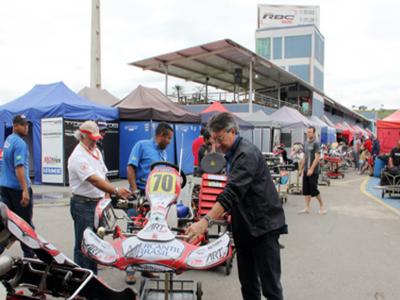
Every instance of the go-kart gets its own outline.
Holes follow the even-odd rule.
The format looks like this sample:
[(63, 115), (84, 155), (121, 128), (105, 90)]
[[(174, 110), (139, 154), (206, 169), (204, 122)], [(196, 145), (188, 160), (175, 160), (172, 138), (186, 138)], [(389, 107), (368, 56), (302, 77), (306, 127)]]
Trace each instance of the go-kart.
[[(202, 299), (201, 282), (174, 280), (171, 274), (178, 274), (190, 269), (195, 270), (203, 270), (212, 268), (232, 258), (232, 245), (230, 236), (227, 232), (222, 234), (217, 240), (205, 245), (201, 245), (202, 240), (200, 239), (193, 243), (186, 242), (187, 236), (183, 235), (184, 230), (171, 228), (167, 224), (168, 211), (176, 202), (181, 190), (186, 182), (186, 176), (175, 165), (165, 162), (159, 162), (152, 165), (152, 170), (148, 178), (146, 186), (146, 196), (151, 208), (143, 223), (143, 227), (131, 233), (123, 232), (120, 227), (115, 227), (116, 221), (112, 199), (104, 199), (99, 202), (96, 210), (95, 223), (97, 232), (95, 232), (90, 228), (85, 229), (82, 245), (83, 253), (100, 264), (117, 268), (124, 271), (129, 267), (139, 271), (147, 271), (167, 274), (164, 280), (146, 279), (141, 282), (140, 291), (140, 299), (146, 299), (155, 293), (163, 293), (167, 297), (177, 293), (190, 293), (195, 299)], [(192, 283), (197, 289), (174, 289), (175, 282), (184, 283)], [(101, 238), (98, 233), (113, 233), (114, 239), (109, 242)], [(151, 283), (157, 282), (156, 288), (150, 288)]]
[(6, 296), (8, 300), (19, 299), (38, 299), (42, 300), (48, 297), (66, 299), (113, 299), (130, 300), (137, 299), (137, 294), (134, 290), (127, 288), (122, 291), (117, 291), (111, 288), (97, 278), (91, 270), (81, 268), (34, 231), (30, 225), (10, 210), (5, 204), (0, 202), (0, 244), (4, 247), (9, 247), (17, 240), (31, 248), (35, 253), (38, 259), (16, 258), (5, 255), (0, 256), (0, 280), (7, 292)]

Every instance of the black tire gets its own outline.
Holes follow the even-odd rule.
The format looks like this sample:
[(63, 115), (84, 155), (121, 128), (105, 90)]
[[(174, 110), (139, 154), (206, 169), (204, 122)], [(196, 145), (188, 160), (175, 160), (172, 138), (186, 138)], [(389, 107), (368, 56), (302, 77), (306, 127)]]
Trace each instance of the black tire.
[(225, 275), (228, 276), (231, 274), (232, 267), (233, 265), (233, 261), (232, 257), (228, 259), (227, 259), (225, 263)]
[(197, 281), (196, 290), (196, 298), (197, 300), (201, 300), (202, 298), (203, 293), (202, 289), (202, 285), (200, 281), (198, 283)]

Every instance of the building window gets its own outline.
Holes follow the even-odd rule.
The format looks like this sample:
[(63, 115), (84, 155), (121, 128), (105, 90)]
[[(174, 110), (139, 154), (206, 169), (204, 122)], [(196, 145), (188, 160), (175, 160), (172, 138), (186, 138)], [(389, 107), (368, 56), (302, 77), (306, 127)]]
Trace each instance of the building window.
[(273, 59), (282, 59), (282, 38), (280, 37), (275, 37), (277, 38), (273, 38)]
[(300, 36), (291, 36), (285, 37), (285, 58), (298, 58), (311, 57), (311, 46), (312, 36), (310, 35), (302, 35)]
[(291, 65), (293, 66), (289, 66), (289, 72), (297, 76), (305, 81), (309, 82), (310, 78), (309, 69), (310, 71), (310, 66), (308, 65)]
[(314, 86), (322, 91), (323, 91), (324, 87), (324, 73), (314, 66), (314, 82), (313, 84)]
[(271, 59), (271, 38), (257, 38), (256, 41), (256, 53), (268, 59)]
[(318, 62), (322, 65), (324, 65), (324, 41), (321, 36), (317, 33), (315, 35), (315, 57)]

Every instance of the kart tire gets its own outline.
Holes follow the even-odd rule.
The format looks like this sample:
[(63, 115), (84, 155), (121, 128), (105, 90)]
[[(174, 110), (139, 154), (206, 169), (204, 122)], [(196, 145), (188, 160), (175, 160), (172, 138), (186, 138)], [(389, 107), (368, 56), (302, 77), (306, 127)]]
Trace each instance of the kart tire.
[(228, 276), (231, 274), (232, 267), (233, 265), (233, 261), (232, 257), (230, 258), (228, 258), (225, 263), (225, 275)]
[(201, 282), (197, 282), (196, 289), (196, 300), (201, 300), (202, 298), (203, 293), (202, 289), (202, 285)]

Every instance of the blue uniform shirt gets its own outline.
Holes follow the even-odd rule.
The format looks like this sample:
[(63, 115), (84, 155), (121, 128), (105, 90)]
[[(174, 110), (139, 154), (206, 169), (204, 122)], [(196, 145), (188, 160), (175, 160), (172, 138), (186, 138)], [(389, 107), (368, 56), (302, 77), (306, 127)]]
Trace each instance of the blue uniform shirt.
[(28, 147), (24, 140), (17, 134), (14, 133), (7, 137), (4, 143), (3, 156), (3, 164), (1, 172), (0, 181), (0, 186), (7, 187), (12, 189), (23, 190), (16, 176), (15, 168), (22, 165), (24, 169), (25, 178), (28, 186), (30, 186), (29, 171), (29, 154)]
[(161, 150), (153, 138), (149, 140), (143, 140), (136, 143), (132, 149), (128, 162), (128, 165), (133, 165), (136, 170), (136, 183), (138, 188), (144, 190), (146, 184), (147, 178), (150, 172), (150, 166), (154, 163), (160, 161), (167, 161), (167, 153), (165, 149)]

